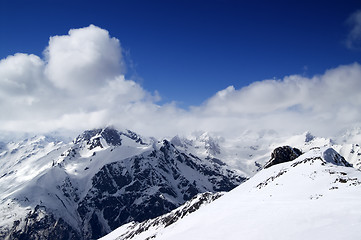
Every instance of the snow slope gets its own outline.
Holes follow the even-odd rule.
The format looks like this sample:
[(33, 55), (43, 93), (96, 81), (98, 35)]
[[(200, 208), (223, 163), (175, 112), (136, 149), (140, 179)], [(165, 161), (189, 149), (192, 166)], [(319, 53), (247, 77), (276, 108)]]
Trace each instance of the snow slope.
[(147, 239), (151, 238), (159, 231), (167, 227), (188, 215), (198, 210), (202, 207), (212, 202), (222, 196), (224, 194), (219, 192), (215, 193), (206, 192), (198, 195), (181, 206), (171, 212), (153, 219), (148, 220), (140, 223), (136, 222), (132, 222), (124, 225), (115, 230), (99, 240), (116, 239)]
[(8, 194), (11, 194), (11, 190), (18, 189), (23, 184), (32, 179), (37, 175), (53, 165), (49, 160), (54, 158), (61, 154), (65, 149), (65, 144), (49, 137), (41, 136), (37, 136), (17, 143), (11, 142), (3, 145), (0, 149), (0, 195), (1, 199), (5, 198)]
[(215, 162), (179, 151), (168, 140), (158, 141), (152, 138), (143, 138), (133, 132), (126, 130), (121, 132), (111, 128), (86, 131), (78, 136), (72, 143), (64, 144), (60, 142), (48, 141), (42, 137), (2, 146), (0, 162), (2, 166), (0, 202), (0, 238), (19, 239), (92, 239), (100, 237), (120, 226), (131, 221), (141, 221), (167, 213), (179, 206), (199, 193), (206, 192), (230, 191), (246, 179), (230, 169), (222, 162)]
[(11, 197), (21, 191), (25, 191), (28, 183), (37, 176), (42, 174), (48, 170), (53, 164), (53, 160), (61, 154), (67, 147), (67, 145), (50, 137), (42, 136), (36, 136), (16, 143), (12, 142), (3, 145), (0, 150), (0, 233), (0, 237), (3, 231), (13, 225), (13, 222), (20, 218), (24, 218), (31, 209), (29, 206), (21, 206), (17, 202), (12, 200)]
[[(334, 149), (326, 147), (314, 148), (292, 161), (275, 165), (261, 171), (249, 180), (220, 198), (169, 226), (152, 233), (152, 239), (192, 240), (205, 239), (245, 239), (249, 240), (270, 239), (359, 239), (361, 235), (361, 172), (351, 167), (346, 167), (347, 163)], [(123, 239), (120, 231), (118, 237), (111, 236), (103, 239)], [(144, 239), (136, 237), (142, 235), (137, 235), (129, 239)]]

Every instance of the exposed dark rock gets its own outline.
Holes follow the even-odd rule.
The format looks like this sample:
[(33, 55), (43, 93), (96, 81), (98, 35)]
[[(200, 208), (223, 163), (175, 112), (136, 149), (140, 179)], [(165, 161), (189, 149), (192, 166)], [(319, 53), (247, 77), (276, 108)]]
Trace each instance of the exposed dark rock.
[(8, 235), (8, 239), (26, 240), (31, 239), (44, 240), (53, 239), (70, 240), (74, 240), (81, 239), (80, 233), (74, 229), (66, 222), (61, 218), (57, 219), (51, 214), (47, 213), (46, 207), (37, 205), (34, 211), (30, 212), (24, 220), (26, 226), (22, 227), (20, 225), (20, 221), (15, 221), (13, 227)]
[(101, 135), (106, 141), (109, 145), (116, 146), (120, 146), (121, 144), (121, 142), (120, 133), (116, 130), (112, 128), (105, 128), (101, 133)]
[(302, 153), (302, 151), (296, 148), (293, 148), (289, 146), (283, 146), (275, 149), (274, 150), (271, 155), (271, 159), (264, 165), (264, 168), (268, 168), (274, 165), (282, 163), (291, 161), (295, 159), (301, 155)]
[(116, 146), (120, 146), (121, 144), (120, 132), (119, 132), (115, 129), (108, 127), (109, 128), (101, 129), (97, 129), (85, 131), (85, 132), (77, 137), (74, 141), (74, 143), (79, 143), (83, 141), (85, 141), (89, 147), (90, 150), (95, 148), (99, 146), (99, 147), (103, 148), (103, 147), (100, 140), (102, 137), (109, 145)]
[(126, 130), (128, 131), (125, 133), (121, 133), (124, 135), (135, 141), (140, 144), (145, 145), (147, 144), (145, 143), (144, 143), (141, 137), (136, 133), (130, 130)]

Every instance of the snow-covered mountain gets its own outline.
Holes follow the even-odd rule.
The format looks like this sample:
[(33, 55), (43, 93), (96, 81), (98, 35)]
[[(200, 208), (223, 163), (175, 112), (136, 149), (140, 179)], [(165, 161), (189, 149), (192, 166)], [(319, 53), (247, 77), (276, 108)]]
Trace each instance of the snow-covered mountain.
[(158, 231), (167, 227), (188, 215), (198, 210), (202, 207), (212, 202), (222, 196), (224, 194), (219, 192), (215, 193), (206, 192), (197, 195), (193, 198), (181, 206), (174, 210), (169, 213), (165, 214), (154, 219), (150, 219), (140, 223), (136, 222), (133, 222), (123, 225), (114, 231), (99, 240), (116, 239), (121, 239), (123, 240), (136, 238), (137, 239), (150, 239), (157, 234)]
[[(294, 160), (318, 148), (333, 148), (348, 160), (356, 168), (361, 169), (361, 130), (357, 128), (348, 131), (333, 139), (317, 137), (308, 132), (290, 137), (281, 137), (271, 130), (259, 133), (245, 132), (235, 139), (228, 139), (213, 133), (198, 132), (188, 138), (176, 136), (169, 141), (143, 137), (129, 130), (118, 131), (112, 128), (85, 131), (70, 143), (58, 141), (54, 138), (41, 136), (26, 139), (20, 142), (0, 143), (0, 238), (24, 238), (81, 239), (98, 238), (124, 224), (132, 221), (141, 222), (168, 213), (200, 193), (229, 191), (268, 165), (271, 170), (283, 159)], [(294, 146), (279, 148), (280, 155), (274, 152), (275, 158), (270, 159), (271, 151), (285, 145)], [(140, 226), (132, 225), (135, 229)], [(267, 172), (268, 168), (261, 171)]]
[(303, 239), (359, 239), (361, 232), (361, 172), (353, 167), (340, 155), (334, 149), (327, 147), (316, 147), (292, 160), (293, 148), (285, 147), (274, 152), (271, 166), (263, 169), (246, 182), (214, 201), (183, 217), (169, 223), (161, 220), (175, 215), (178, 210), (159, 218), (141, 223), (132, 223), (119, 228), (101, 240), (116, 239), (120, 240), (131, 239), (190, 239)]
[(302, 152), (306, 152), (315, 147), (332, 147), (349, 161), (356, 168), (361, 169), (361, 128), (355, 128), (346, 131), (333, 138), (318, 137), (309, 132), (291, 136), (281, 136), (273, 131), (261, 131), (257, 133), (248, 131), (243, 132), (236, 138), (225, 138), (220, 135), (205, 132), (199, 133), (186, 137), (175, 136), (171, 141), (177, 148), (189, 153), (206, 158), (217, 160), (218, 158), (230, 166), (239, 170), (249, 177), (258, 172), (270, 158), (270, 153), (276, 148), (280, 146), (291, 146), (297, 148)]
[(158, 141), (153, 138), (144, 138), (129, 130), (121, 132), (111, 128), (86, 131), (77, 137), (72, 143), (68, 144), (44, 137), (38, 137), (20, 142), (1, 145), (0, 156), (1, 173), (0, 178), (0, 238), (17, 239), (92, 239), (100, 237), (120, 226), (131, 221), (143, 221), (169, 212), (198, 194), (204, 192), (229, 191), (247, 179), (236, 171), (229, 169), (222, 161), (202, 158), (178, 149), (170, 142), (166, 140)]

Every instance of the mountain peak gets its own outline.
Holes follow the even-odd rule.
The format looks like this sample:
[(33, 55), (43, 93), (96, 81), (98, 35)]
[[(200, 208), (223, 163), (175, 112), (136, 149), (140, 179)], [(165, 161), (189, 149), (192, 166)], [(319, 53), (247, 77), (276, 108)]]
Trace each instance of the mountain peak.
[(309, 142), (313, 140), (315, 137), (316, 136), (312, 135), (308, 130), (304, 135), (305, 135), (305, 142)]
[[(334, 164), (335, 165), (348, 167), (352, 167), (352, 164), (351, 164), (345, 160), (345, 158), (332, 148), (328, 148), (327, 147), (323, 148), (318, 149), (321, 151), (323, 160), (328, 163)], [(314, 149), (317, 150), (317, 149), (318, 148)]]
[(120, 137), (121, 133), (114, 128), (110, 127), (106, 127), (108, 128), (104, 128), (89, 130), (85, 131), (74, 140), (74, 143), (78, 143), (82, 141), (86, 141), (88, 144), (93, 145), (92, 148), (97, 147), (95, 146), (100, 146), (102, 147), (100, 142), (100, 138), (102, 138), (110, 145), (116, 146), (120, 146), (121, 144), (121, 139)]

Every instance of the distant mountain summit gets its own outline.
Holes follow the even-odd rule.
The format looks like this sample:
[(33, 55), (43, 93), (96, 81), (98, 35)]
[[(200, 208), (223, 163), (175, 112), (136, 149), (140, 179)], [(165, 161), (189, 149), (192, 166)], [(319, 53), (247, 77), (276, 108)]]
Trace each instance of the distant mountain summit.
[(96, 239), (124, 224), (133, 221), (139, 222), (165, 214), (178, 207), (199, 193), (210, 192), (229, 191), (247, 179), (235, 171), (230, 169), (223, 162), (211, 161), (180, 150), (167, 140), (158, 141), (153, 138), (144, 138), (129, 130), (121, 132), (113, 128), (87, 130), (81, 134), (70, 144), (38, 141), (11, 146), (4, 146), (0, 158), (0, 163), (6, 168), (0, 178), (1, 186), (7, 186), (1, 194), (0, 210), (2, 217), (0, 224), (0, 237), (14, 239)]

